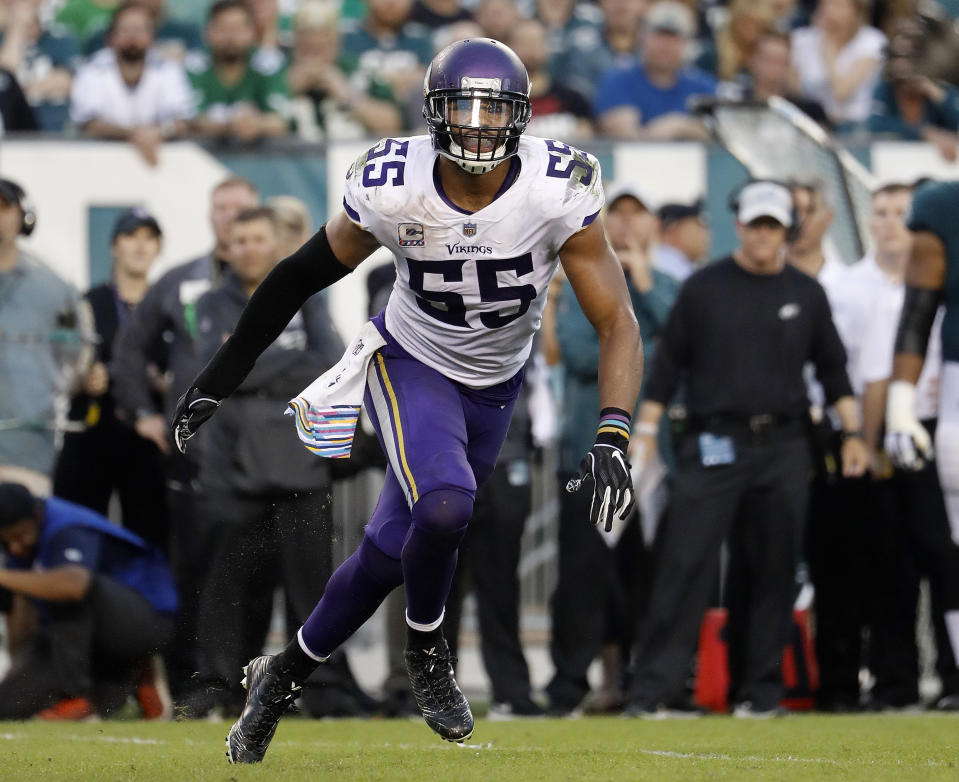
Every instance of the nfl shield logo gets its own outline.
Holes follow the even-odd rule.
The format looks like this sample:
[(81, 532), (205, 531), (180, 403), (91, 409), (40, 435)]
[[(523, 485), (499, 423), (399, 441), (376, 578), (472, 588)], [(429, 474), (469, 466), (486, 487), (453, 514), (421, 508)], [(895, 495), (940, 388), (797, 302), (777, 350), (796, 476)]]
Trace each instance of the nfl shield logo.
[(463, 224), (462, 230), (465, 237), (470, 238), (476, 235), (477, 231), (477, 224), (469, 222)]

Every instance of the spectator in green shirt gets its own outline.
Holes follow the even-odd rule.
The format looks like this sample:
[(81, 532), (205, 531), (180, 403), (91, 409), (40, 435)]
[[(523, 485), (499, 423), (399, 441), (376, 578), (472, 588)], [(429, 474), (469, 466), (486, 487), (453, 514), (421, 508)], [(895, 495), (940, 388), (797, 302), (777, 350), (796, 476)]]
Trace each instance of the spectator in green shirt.
[(366, 85), (364, 80), (351, 79), (349, 75), (355, 71), (356, 63), (341, 53), (340, 42), (339, 17), (335, 7), (325, 0), (305, 0), (295, 16), (293, 56), (287, 75), (289, 87), (295, 98), (295, 108), (298, 134), (308, 140), (370, 136), (377, 137), (395, 135), (403, 129), (402, 115), (387, 85), (379, 83)]
[[(154, 49), (163, 56), (182, 63), (189, 53), (202, 51), (203, 41), (199, 27), (185, 21), (171, 17), (168, 13), (166, 0), (139, 0), (140, 4), (148, 8), (154, 14), (155, 28)], [(83, 51), (89, 56), (108, 45), (106, 38), (106, 28), (102, 27), (87, 38)]]
[(189, 74), (193, 89), (197, 115), (194, 126), (197, 133), (207, 137), (252, 142), (262, 138), (286, 135), (290, 130), (290, 102), (285, 73), (281, 71), (267, 75), (256, 69), (251, 61), (256, 35), (253, 15), (247, 3), (242, 0), (217, 0), (210, 9), (205, 33), (208, 45), (208, 60), (194, 64)]
[(434, 54), (428, 33), (421, 25), (410, 22), (413, 0), (368, 0), (366, 15), (357, 26), (351, 26), (344, 31), (343, 53), (357, 62), (357, 79), (364, 78), (366, 86), (377, 82), (387, 84), (399, 104), (403, 106), (407, 127), (418, 127), (422, 122), (422, 87), (424, 70)]
[(73, 33), (79, 40), (84, 41), (96, 32), (106, 28), (113, 16), (114, 12), (120, 4), (120, 0), (67, 0), (56, 14), (55, 21)]
[(872, 111), (869, 121), (869, 131), (906, 140), (924, 140), (935, 145), (943, 157), (950, 162), (956, 161), (959, 148), (957, 133), (959, 126), (959, 90), (943, 82), (937, 82), (918, 72), (913, 58), (893, 54), (887, 62), (883, 80), (879, 82), (873, 95)]
[(278, 0), (250, 0), (250, 5), (253, 15), (256, 32), (256, 43), (253, 55), (254, 68), (270, 75), (287, 67), (292, 41), (292, 21), (289, 15), (280, 13)]
[(62, 130), (67, 119), (69, 98), (73, 75), (79, 59), (78, 45), (71, 35), (54, 23), (49, 30), (41, 27), (35, 0), (7, 0), (6, 4), (0, 4), (0, 66), (15, 74), (42, 130), (57, 132)]

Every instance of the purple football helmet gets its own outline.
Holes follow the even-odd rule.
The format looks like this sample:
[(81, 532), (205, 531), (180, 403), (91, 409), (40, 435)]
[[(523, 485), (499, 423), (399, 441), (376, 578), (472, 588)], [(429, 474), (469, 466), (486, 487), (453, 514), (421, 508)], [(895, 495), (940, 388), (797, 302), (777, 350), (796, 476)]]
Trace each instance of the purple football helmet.
[(493, 39), (479, 38), (457, 41), (439, 52), (428, 67), (424, 83), (424, 114), (435, 149), (469, 173), (486, 173), (517, 152), (520, 138), (531, 118), (530, 83), (526, 68), (516, 54), (507, 46)]

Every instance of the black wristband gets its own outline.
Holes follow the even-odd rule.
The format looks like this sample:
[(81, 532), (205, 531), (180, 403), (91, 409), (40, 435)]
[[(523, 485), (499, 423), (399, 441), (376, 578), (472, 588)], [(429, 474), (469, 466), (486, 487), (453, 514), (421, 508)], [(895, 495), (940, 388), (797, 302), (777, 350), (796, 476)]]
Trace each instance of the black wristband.
[(329, 244), (324, 226), (295, 253), (279, 263), (256, 289), (245, 308), (231, 337), (224, 343), (195, 380), (193, 385), (221, 398), (227, 397), (240, 385), (252, 368), (260, 354), (275, 340), (310, 296), (331, 285), (352, 271), (337, 260)]
[(895, 352), (899, 353), (919, 355), (925, 358), (931, 331), (942, 295), (942, 290), (907, 286), (895, 343)]
[(862, 430), (843, 430), (840, 434), (840, 438), (843, 443), (847, 440), (852, 439), (858, 439), (863, 440), (865, 439), (864, 434)]

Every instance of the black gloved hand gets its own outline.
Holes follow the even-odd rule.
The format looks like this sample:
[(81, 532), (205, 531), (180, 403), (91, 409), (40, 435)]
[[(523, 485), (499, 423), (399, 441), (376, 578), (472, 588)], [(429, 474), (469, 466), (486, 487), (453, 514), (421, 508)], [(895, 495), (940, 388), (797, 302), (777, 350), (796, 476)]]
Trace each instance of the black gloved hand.
[(595, 525), (602, 524), (605, 531), (611, 532), (614, 514), (618, 514), (620, 519), (625, 519), (633, 509), (634, 501), (631, 472), (623, 451), (618, 447), (596, 442), (581, 462), (578, 477), (567, 483), (566, 490), (572, 493), (577, 492), (584, 483), (592, 481), (592, 496), (589, 517), (591, 523)]
[(180, 452), (185, 454), (186, 442), (195, 435), (199, 427), (214, 414), (222, 400), (215, 396), (201, 391), (196, 386), (192, 386), (178, 401), (174, 415), (172, 425), (175, 444)]

